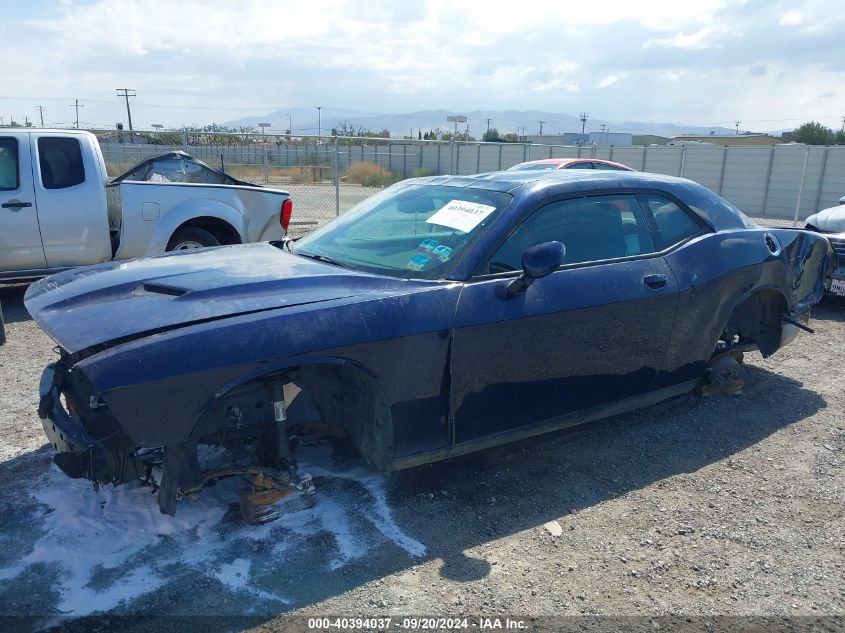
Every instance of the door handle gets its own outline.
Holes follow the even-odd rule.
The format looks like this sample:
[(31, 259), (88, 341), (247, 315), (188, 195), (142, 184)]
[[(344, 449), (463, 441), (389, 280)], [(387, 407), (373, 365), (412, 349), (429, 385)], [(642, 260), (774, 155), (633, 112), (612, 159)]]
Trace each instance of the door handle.
[(33, 205), (29, 202), (11, 201), (2, 204), (2, 208), (19, 208), (30, 207)]
[(651, 274), (643, 277), (643, 283), (650, 288), (655, 289), (663, 288), (667, 285), (668, 281), (667, 275), (663, 274)]

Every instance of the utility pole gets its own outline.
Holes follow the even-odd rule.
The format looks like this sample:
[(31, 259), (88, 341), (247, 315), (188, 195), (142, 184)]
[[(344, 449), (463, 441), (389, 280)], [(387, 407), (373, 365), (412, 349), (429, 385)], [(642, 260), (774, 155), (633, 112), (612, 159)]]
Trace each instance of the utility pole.
[(321, 114), (322, 106), (318, 106), (316, 109), (318, 110), (318, 137), (321, 137)]
[(80, 105), (79, 103), (79, 99), (75, 99), (75, 104), (73, 104), (68, 107), (74, 107), (75, 109), (76, 114), (75, 121), (75, 128), (79, 129), (79, 108), (81, 107), (85, 107), (84, 105)]
[(130, 107), (129, 102), (129, 97), (135, 97), (137, 92), (133, 89), (119, 88), (121, 89), (116, 89), (117, 96), (121, 96), (125, 98), (128, 120), (129, 130), (132, 131), (133, 130)]
[(543, 127), (544, 123), (547, 123), (544, 121), (539, 121), (539, 135), (542, 136), (543, 134)]
[[(486, 120), (487, 126), (487, 132), (489, 132), (492, 119), (491, 118), (487, 118)], [(845, 117), (843, 117), (843, 121), (845, 121)]]
[(38, 105), (34, 107), (39, 111), (41, 127), (44, 128), (43, 112), (45, 108), (44, 106)]
[(742, 121), (735, 121), (736, 131), (736, 135), (738, 135), (738, 128), (741, 122)]
[(582, 112), (579, 117), (579, 118), (582, 123), (582, 136), (585, 132), (585, 126), (587, 119), (588, 121), (589, 114), (585, 112)]
[(842, 119), (842, 127), (841, 129), (844, 133), (845, 131), (845, 116), (843, 116)]

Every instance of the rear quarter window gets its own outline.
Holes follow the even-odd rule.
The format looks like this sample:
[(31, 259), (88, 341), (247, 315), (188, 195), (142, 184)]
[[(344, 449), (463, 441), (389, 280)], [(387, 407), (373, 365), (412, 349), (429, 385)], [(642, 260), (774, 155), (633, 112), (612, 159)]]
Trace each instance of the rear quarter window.
[(659, 251), (692, 237), (703, 233), (704, 229), (684, 210), (667, 198), (651, 194), (639, 195), (640, 204), (651, 217), (654, 230), (654, 242)]
[(44, 137), (38, 139), (38, 152), (42, 186), (46, 189), (65, 189), (85, 182), (85, 174), (81, 149), (79, 142), (76, 138), (58, 137)]

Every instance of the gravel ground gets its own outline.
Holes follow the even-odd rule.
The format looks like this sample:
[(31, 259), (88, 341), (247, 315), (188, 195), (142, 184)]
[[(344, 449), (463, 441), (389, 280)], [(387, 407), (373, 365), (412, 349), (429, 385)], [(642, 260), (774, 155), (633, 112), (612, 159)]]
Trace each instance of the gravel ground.
[[(156, 516), (153, 499), (139, 488), (95, 491), (54, 473), (35, 411), (38, 375), (53, 356), (51, 343), (28, 317), (21, 302), (24, 287), (0, 288), (9, 340), (0, 357), (0, 615), (37, 617), (25, 626), (43, 625), (60, 613), (90, 613), (102, 608), (131, 618), (114, 620), (103, 629), (150, 630), (144, 615), (215, 614), (235, 618), (203, 620), (202, 630), (287, 630), (289, 616), (443, 615), (543, 617), (566, 614), (638, 615), (837, 616), (825, 630), (842, 630), (845, 605), (845, 519), (843, 460), (845, 444), (845, 301), (828, 297), (814, 312), (815, 335), (804, 335), (770, 359), (747, 354), (745, 395), (728, 398), (683, 397), (586, 426), (381, 478), (354, 470), (318, 475), (319, 513), (251, 533), (228, 513), (208, 523), (214, 504), (181, 508), (175, 519)], [(97, 562), (85, 561), (129, 529), (132, 537)], [(67, 561), (75, 551), (91, 573), (79, 575)], [(110, 515), (107, 509), (128, 506), (127, 497), (142, 510)], [(84, 630), (90, 621), (64, 622), (68, 628)], [(76, 547), (51, 560), (50, 549)], [(75, 517), (75, 504), (89, 504)]]

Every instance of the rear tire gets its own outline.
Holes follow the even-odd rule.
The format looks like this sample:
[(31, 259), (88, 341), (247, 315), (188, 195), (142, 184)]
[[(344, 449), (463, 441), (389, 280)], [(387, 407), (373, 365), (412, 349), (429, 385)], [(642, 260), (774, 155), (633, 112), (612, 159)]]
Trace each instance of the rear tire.
[(201, 248), (216, 246), (220, 246), (219, 240), (211, 233), (203, 229), (196, 227), (183, 227), (176, 231), (171, 238), (166, 247), (166, 251), (191, 250)]

